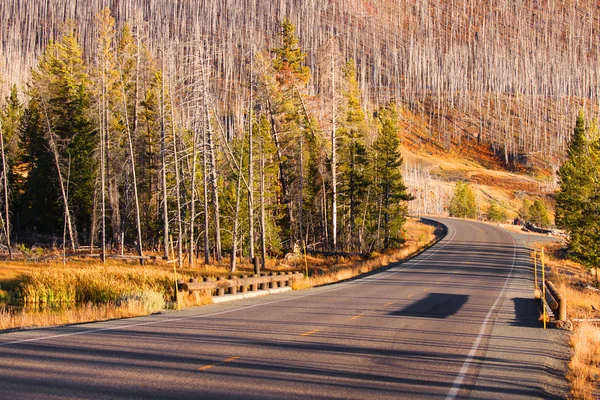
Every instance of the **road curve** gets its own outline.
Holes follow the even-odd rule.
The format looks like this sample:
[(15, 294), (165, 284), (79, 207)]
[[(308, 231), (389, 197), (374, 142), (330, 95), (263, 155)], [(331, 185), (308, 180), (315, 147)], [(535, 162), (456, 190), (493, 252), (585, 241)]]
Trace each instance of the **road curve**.
[(555, 330), (541, 331), (532, 292), (531, 274), (524, 238), (487, 224), (450, 219), (435, 218), (447, 227), (446, 237), (420, 256), (379, 273), (335, 285), (261, 298), (165, 313), (142, 318), (14, 332), (0, 335), (0, 399), (119, 398), (262, 399), (356, 399), (563, 398), (567, 395), (564, 377), (566, 334)]

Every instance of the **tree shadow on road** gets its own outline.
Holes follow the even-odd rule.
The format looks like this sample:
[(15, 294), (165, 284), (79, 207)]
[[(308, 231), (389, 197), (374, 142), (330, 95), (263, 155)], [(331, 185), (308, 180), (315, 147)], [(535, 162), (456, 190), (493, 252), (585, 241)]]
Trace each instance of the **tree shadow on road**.
[(447, 318), (457, 313), (464, 305), (468, 300), (470, 296), (458, 294), (434, 293), (429, 293), (428, 296), (419, 301), (413, 303), (409, 305), (404, 309), (392, 312), (391, 315), (397, 316), (414, 317), (431, 318), (442, 319)]

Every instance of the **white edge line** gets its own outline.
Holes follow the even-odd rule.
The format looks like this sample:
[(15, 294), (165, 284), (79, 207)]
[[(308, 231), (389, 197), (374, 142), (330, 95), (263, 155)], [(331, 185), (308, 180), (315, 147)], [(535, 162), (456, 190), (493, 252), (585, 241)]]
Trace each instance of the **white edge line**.
[(491, 317), (495, 310), (499, 302), (503, 297), (509, 282), (511, 280), (516, 263), (517, 257), (517, 244), (514, 238), (511, 236), (514, 244), (513, 263), (510, 272), (507, 277), (501, 292), (487, 314), (484, 320), (478, 335), (475, 340), (452, 386), (445, 399), (448, 400), (454, 400), (457, 396), (469, 369), (479, 348), (486, 329)]
[(408, 266), (388, 273), (376, 274), (378, 276), (362, 278), (353, 283), (347, 284), (342, 284), (337, 287), (300, 296), (296, 296), (248, 306), (206, 314), (153, 321), (102, 328), (92, 329), (83, 331), (66, 333), (19, 340), (0, 343), (0, 347), (5, 347), (11, 345), (34, 342), (59, 338), (90, 334), (115, 330), (159, 324), (212, 317), (249, 309), (295, 300), (330, 292), (341, 290), (350, 286), (354, 286), (382, 279), (390, 275), (398, 273), (411, 268), (434, 255), (452, 241), (456, 233), (453, 227), (453, 232), (450, 238), (444, 238), (445, 243), (430, 253), (425, 257), (417, 261), (410, 261)]

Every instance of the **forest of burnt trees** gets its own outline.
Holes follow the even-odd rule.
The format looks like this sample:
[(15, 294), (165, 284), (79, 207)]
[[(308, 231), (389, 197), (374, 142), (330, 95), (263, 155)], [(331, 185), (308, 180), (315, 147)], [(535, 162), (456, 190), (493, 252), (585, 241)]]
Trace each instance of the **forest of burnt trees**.
[[(508, 166), (518, 161), (539, 159), (556, 172), (570, 136), (573, 117), (580, 107), (595, 115), (600, 88), (598, 3), (591, 0), (487, 1), (389, 0), (379, 1), (347, 0), (314, 1), (194, 0), (185, 2), (154, 0), (47, 0), (5, 0), (0, 3), (0, 78), (6, 114), (20, 103), (26, 124), (21, 124), (31, 160), (22, 161), (8, 176), (15, 183), (57, 192), (52, 200), (33, 197), (18, 200), (8, 216), (15, 231), (29, 230), (64, 235), (67, 243), (94, 242), (101, 246), (129, 243), (143, 253), (143, 244), (165, 251), (172, 244), (180, 259), (192, 249), (212, 247), (212, 256), (219, 260), (221, 248), (250, 255), (287, 250), (305, 244), (313, 248), (367, 251), (389, 245), (382, 191), (362, 182), (376, 182), (378, 160), (373, 155), (404, 107), (419, 116), (429, 139), (449, 150), (466, 140), (488, 143)], [(57, 88), (40, 74), (50, 39), (57, 45), (70, 31), (80, 48), (82, 82), (88, 80), (90, 92), (86, 95), (70, 88), (75, 111), (51, 106), (50, 95)], [(300, 65), (291, 68), (284, 50), (282, 22), (287, 17), (296, 28)], [(86, 106), (85, 118), (72, 118), (86, 134), (66, 139), (73, 126), (53, 126), (53, 118), (76, 111), (77, 102)], [(2, 164), (10, 167), (19, 153), (15, 135), (4, 138), (9, 156)], [(420, 184), (436, 188), (427, 171), (414, 172)], [(358, 173), (348, 166), (348, 156), (366, 165)], [(71, 158), (70, 146), (77, 147), (88, 157)], [(17, 170), (33, 166), (32, 160), (43, 161), (37, 172)], [(108, 15), (97, 17), (106, 6), (115, 20), (114, 28)], [(46, 136), (27, 136), (28, 126)], [(93, 173), (83, 177), (78, 162)], [(15, 122), (5, 118), (4, 126), (10, 128)], [(431, 207), (442, 209), (439, 199)]]
[[(0, 3), (0, 24), (3, 28), (0, 44), (0, 73), (4, 78), (5, 91), (13, 83), (26, 82), (37, 57), (50, 39), (56, 37), (61, 23), (68, 19), (77, 20), (86, 57), (91, 58), (97, 44), (94, 17), (101, 8), (110, 7), (120, 29), (127, 21), (138, 30), (145, 44), (155, 53), (164, 45), (169, 51), (166, 57), (179, 66), (188, 53), (189, 43), (200, 38), (206, 43), (214, 69), (213, 91), (223, 110), (235, 122), (245, 113), (244, 100), (248, 94), (240, 88), (250, 48), (267, 49), (275, 46), (280, 21), (287, 16), (296, 27), (301, 46), (307, 53), (307, 65), (313, 73), (308, 89), (311, 94), (328, 94), (329, 71), (328, 50), (334, 34), (334, 46), (344, 59), (354, 58), (357, 63), (360, 88), (365, 99), (375, 107), (395, 99), (424, 115), (431, 130), (448, 147), (460, 144), (466, 133), (492, 143), (498, 152), (511, 161), (521, 152), (537, 155), (558, 165), (567, 145), (572, 120), (580, 107), (589, 108), (595, 116), (600, 84), (599, 68), (600, 24), (597, 1), (591, 0), (521, 0), (517, 1), (471, 0), (337, 0), (319, 1), (193, 0), (184, 2), (155, 0), (93, 0), (82, 2), (71, 0), (5, 0)], [(459, 128), (452, 120), (459, 117), (470, 119), (472, 129)]]

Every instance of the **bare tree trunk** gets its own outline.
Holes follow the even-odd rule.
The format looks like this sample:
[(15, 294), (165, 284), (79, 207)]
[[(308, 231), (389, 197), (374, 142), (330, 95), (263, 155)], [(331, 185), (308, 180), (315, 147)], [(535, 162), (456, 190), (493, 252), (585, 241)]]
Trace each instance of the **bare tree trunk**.
[(106, 148), (105, 142), (107, 125), (106, 116), (106, 88), (105, 73), (106, 75), (105, 65), (102, 66), (101, 89), (100, 116), (100, 158), (101, 192), (101, 228), (102, 232), (101, 245), (101, 261), (105, 264), (106, 256), (106, 198), (105, 200), (106, 192), (106, 167), (105, 162), (106, 156), (105, 152)]
[(164, 68), (164, 60), (165, 56), (164, 47), (164, 43), (163, 46), (161, 76), (161, 87), (160, 118), (160, 124), (161, 146), (160, 155), (161, 153), (161, 174), (163, 201), (163, 211), (164, 257), (168, 259), (169, 255), (169, 232), (168, 209), (168, 202), (166, 164), (166, 148), (165, 115), (164, 105), (165, 99)]
[(207, 139), (205, 151), (208, 151), (209, 172), (213, 205), (214, 230), (215, 238), (214, 249), (216, 262), (220, 262), (222, 258), (221, 247), (220, 218), (218, 187), (218, 182), (216, 166), (214, 143), (214, 137), (212, 129), (212, 124), (210, 118), (209, 104), (208, 87), (208, 79), (206, 67), (203, 63), (203, 76), (204, 82), (203, 87), (204, 93), (203, 93), (206, 122), (205, 120)]
[(76, 249), (73, 230), (68, 203), (68, 199), (63, 177), (61, 171), (58, 150), (54, 138), (54, 134), (51, 127), (46, 106), (44, 101), (42, 98), (42, 105), (47, 126), (48, 132), (48, 139), (49, 145), (54, 157), (55, 165), (58, 175), (65, 213), (67, 227), (71, 244), (71, 249), (74, 253)]
[[(121, 86), (125, 119), (125, 123), (127, 131), (129, 153), (132, 173), (136, 219), (138, 256), (143, 257), (143, 248), (141, 226), (139, 199), (137, 184), (135, 156), (133, 146), (133, 141), (132, 136), (136, 134), (135, 131), (137, 122), (134, 122), (134, 130), (133, 135), (132, 134), (129, 122), (127, 99), (125, 91), (125, 86), (121, 72)], [(135, 102), (137, 105), (137, 82), (136, 85), (136, 97)], [(140, 260), (140, 264), (143, 265), (144, 261), (141, 257)], [(136, 111), (137, 106), (134, 106), (134, 114)], [(136, 121), (138, 117), (134, 116), (134, 121)]]
[[(261, 268), (264, 269), (266, 265), (266, 232), (265, 209), (265, 164), (263, 140), (261, 137), (260, 146), (260, 226), (261, 236)], [(260, 271), (256, 272), (259, 273)]]
[[(333, 40), (334, 36), (333, 23), (332, 24), (331, 32), (332, 36), (331, 59), (332, 93), (332, 120), (331, 143), (331, 163), (332, 185), (332, 250), (337, 252), (337, 148), (336, 125), (336, 94), (335, 81), (336, 73), (334, 53), (334, 49), (335, 41)], [(335, 1), (333, 1), (333, 14), (335, 17)]]
[(203, 180), (204, 202), (204, 260), (205, 264), (209, 264), (210, 260), (209, 255), (210, 254), (209, 247), (209, 225), (208, 221), (209, 219), (208, 196), (208, 173), (207, 150), (207, 138), (206, 127), (204, 127), (203, 132)]
[(249, 125), (248, 142), (249, 146), (248, 151), (248, 206), (249, 230), (249, 253), (250, 261), (254, 267), (254, 273), (258, 275), (258, 264), (255, 258), (254, 237), (254, 179), (253, 168), (254, 164), (253, 159), (253, 84), (252, 79), (253, 59), (253, 55), (251, 50), (250, 59), (250, 94), (249, 117)]
[(177, 140), (175, 127), (174, 108), (172, 98), (172, 86), (170, 81), (171, 77), (169, 73), (169, 78), (171, 93), (169, 98), (170, 102), (171, 120), (171, 130), (173, 141), (174, 160), (176, 183), (176, 197), (177, 211), (178, 233), (178, 243), (177, 247), (178, 263), (179, 268), (181, 268), (183, 263), (183, 231), (182, 227), (181, 204), (181, 187), (178, 155), (177, 146)]
[(218, 187), (218, 182), (216, 168), (212, 129), (209, 122), (208, 131), (208, 146), (210, 169), (209, 173), (212, 193), (214, 226), (215, 232), (215, 258), (217, 262), (220, 262), (222, 258), (221, 247), (220, 218)]
[(197, 152), (198, 133), (197, 126), (198, 125), (194, 124), (193, 146), (193, 150), (191, 172), (191, 184), (190, 207), (189, 239), (189, 249), (188, 260), (190, 265), (193, 269), (195, 258), (195, 235), (194, 231), (195, 221), (195, 206), (196, 182)]
[(301, 245), (305, 245), (304, 233), (303, 228), (303, 205), (304, 197), (303, 199), (304, 173), (304, 159), (303, 155), (304, 135), (303, 131), (300, 136), (300, 143), (299, 166), (299, 194), (298, 198), (299, 216), (299, 237)]
[(94, 243), (97, 225), (97, 189), (95, 184), (94, 195), (94, 199), (92, 207), (92, 219), (90, 239), (90, 254), (94, 254), (94, 247), (95, 249)]
[(240, 159), (238, 172), (238, 176), (236, 196), (236, 200), (234, 222), (232, 242), (232, 250), (230, 263), (230, 267), (231, 273), (236, 273), (236, 263), (238, 239), (239, 221), (239, 216), (241, 197), (241, 188), (243, 172), (243, 145), (240, 154)]
[(0, 118), (0, 148), (2, 160), (3, 178), (3, 185), (5, 212), (5, 217), (3, 223), (3, 227), (6, 238), (6, 241), (9, 254), (9, 257), (12, 261), (12, 253), (10, 237), (10, 219), (9, 214), (8, 191), (8, 182), (7, 177), (8, 173), (6, 160), (5, 155), (4, 141), (3, 132), (2, 122)]

